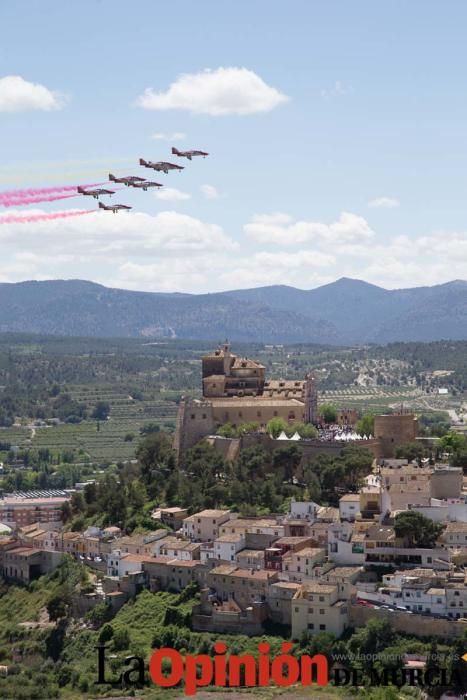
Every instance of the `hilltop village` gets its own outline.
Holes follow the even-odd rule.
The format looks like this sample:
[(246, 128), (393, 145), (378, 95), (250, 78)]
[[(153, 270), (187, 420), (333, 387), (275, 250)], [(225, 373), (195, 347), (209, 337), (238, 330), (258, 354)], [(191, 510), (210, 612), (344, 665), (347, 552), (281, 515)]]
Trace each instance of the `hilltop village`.
[[(289, 630), (293, 639), (328, 631), (339, 638), (346, 629), (364, 627), (370, 618), (389, 619), (394, 629), (421, 637), (459, 638), (465, 631), (467, 600), (467, 486), (462, 467), (453, 465), (447, 452), (416, 459), (394, 457), (399, 446), (416, 443), (419, 425), (415, 414), (403, 411), (374, 417), (372, 432), (359, 432), (357, 411), (338, 407), (330, 423), (320, 414), (318, 382), (311, 372), (301, 381), (266, 380), (263, 366), (251, 359), (235, 357), (227, 344), (202, 359), (203, 398), (181, 400), (173, 446), (180, 472), (184, 471), (184, 456), (198, 444), (207, 444), (227, 463), (258, 444), (267, 453), (291, 448), (282, 455), (299, 455), (298, 462), (319, 455), (339, 455), (349, 444), (369, 455), (367, 472), (350, 481), (352, 489), (341, 488), (334, 506), (315, 498), (290, 498), (286, 511), (252, 516), (224, 507), (203, 509), (159, 503), (152, 512), (153, 529), (140, 534), (127, 534), (118, 522), (106, 527), (90, 525), (77, 532), (64, 525), (63, 513), (75, 503), (80, 492), (87, 496), (93, 484), (77, 484), (74, 491), (29, 491), (6, 494), (0, 500), (0, 520), (9, 532), (0, 539), (0, 570), (5, 581), (28, 584), (41, 575), (53, 572), (67, 554), (96, 573), (96, 582), (92, 589), (73, 594), (73, 614), (78, 618), (102, 602), (115, 612), (142, 590), (180, 592), (193, 585), (199, 590), (199, 601), (193, 609), (190, 624), (194, 631), (250, 635), (262, 634), (271, 623)], [(164, 479), (156, 470), (150, 480)]]

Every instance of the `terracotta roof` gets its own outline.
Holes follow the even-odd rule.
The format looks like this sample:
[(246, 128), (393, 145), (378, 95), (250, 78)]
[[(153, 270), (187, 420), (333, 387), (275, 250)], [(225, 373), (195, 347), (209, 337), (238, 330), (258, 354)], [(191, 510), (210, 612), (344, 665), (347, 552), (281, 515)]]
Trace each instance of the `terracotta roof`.
[(222, 565), (212, 569), (210, 574), (228, 576), (239, 578), (262, 580), (268, 580), (278, 574), (275, 571), (243, 569), (226, 565)]
[(325, 584), (315, 582), (303, 584), (299, 593), (299, 597), (305, 597), (305, 594), (309, 593), (312, 594), (328, 594), (332, 593), (337, 590), (337, 585)]

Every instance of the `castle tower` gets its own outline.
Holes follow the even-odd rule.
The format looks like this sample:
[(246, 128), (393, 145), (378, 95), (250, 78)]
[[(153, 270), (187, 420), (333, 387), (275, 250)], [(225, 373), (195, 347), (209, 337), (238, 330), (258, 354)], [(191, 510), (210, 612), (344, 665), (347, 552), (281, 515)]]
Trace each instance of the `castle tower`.
[(214, 429), (213, 412), (212, 403), (205, 400), (195, 400), (184, 396), (180, 402), (176, 422), (176, 427), (173, 446), (177, 456), (177, 461), (184, 451), (192, 447), (203, 438), (212, 433)]
[(316, 425), (318, 422), (318, 402), (317, 381), (315, 376), (311, 373), (308, 373), (305, 379), (304, 386), (304, 400), (305, 408), (304, 413), (305, 419), (305, 423), (311, 423)]
[(225, 376), (229, 376), (232, 362), (231, 348), (230, 343), (226, 340), (222, 348), (224, 361), (224, 372), (223, 372)]

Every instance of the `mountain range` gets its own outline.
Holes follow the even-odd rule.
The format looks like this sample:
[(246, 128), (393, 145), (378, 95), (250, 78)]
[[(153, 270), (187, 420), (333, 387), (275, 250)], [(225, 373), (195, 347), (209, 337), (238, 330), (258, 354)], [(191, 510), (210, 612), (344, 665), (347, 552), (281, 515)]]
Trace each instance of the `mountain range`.
[(205, 294), (153, 293), (109, 288), (92, 282), (77, 280), (30, 281), (0, 284), (0, 332), (24, 332), (71, 336), (171, 338), (197, 339), (217, 341), (226, 337), (234, 341), (254, 341), (270, 343), (297, 343), (302, 342), (339, 345), (401, 341), (430, 341), (444, 339), (460, 340), (467, 339), (467, 281), (457, 280), (436, 286), (389, 290), (356, 279), (342, 278), (334, 282), (308, 291), (283, 285)]

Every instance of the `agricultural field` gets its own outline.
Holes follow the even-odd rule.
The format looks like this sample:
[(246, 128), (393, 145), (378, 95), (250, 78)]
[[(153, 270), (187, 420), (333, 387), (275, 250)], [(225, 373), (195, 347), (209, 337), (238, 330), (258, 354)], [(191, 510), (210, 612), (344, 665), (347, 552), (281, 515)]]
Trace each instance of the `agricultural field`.
[[(178, 402), (183, 394), (200, 397), (201, 356), (216, 347), (216, 343), (182, 341), (148, 342), (143, 339), (98, 339), (0, 334), (0, 462), (5, 460), (10, 446), (19, 450), (49, 450), (53, 463), (88, 463), (103, 464), (134, 459), (142, 427), (149, 423), (169, 431), (174, 429)], [(259, 344), (232, 343), (232, 351), (241, 356), (254, 357), (264, 364), (267, 377), (300, 379), (312, 370), (317, 378), (320, 403), (330, 403), (343, 408), (355, 407), (364, 412), (385, 412), (403, 406), (423, 413), (441, 411), (448, 413), (453, 422), (467, 415), (466, 343), (399, 344), (383, 347), (376, 346), (341, 348), (312, 345), (271, 346)], [(108, 418), (98, 421), (92, 416), (98, 403), (106, 403), (110, 410)]]
[(156, 394), (137, 400), (117, 388), (106, 386), (88, 387), (84, 386), (66, 387), (67, 393), (75, 400), (86, 405), (87, 410), (90, 414), (94, 406), (101, 401), (110, 404), (110, 415), (106, 421), (86, 420), (76, 424), (68, 423), (50, 426), (42, 426), (31, 424), (0, 429), (0, 442), (21, 448), (48, 449), (54, 454), (72, 450), (75, 454), (75, 461), (81, 462), (88, 461), (96, 463), (133, 460), (140, 430), (146, 423), (154, 423), (165, 429), (174, 429), (177, 408), (173, 394)]

